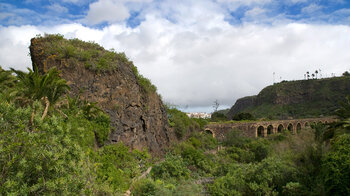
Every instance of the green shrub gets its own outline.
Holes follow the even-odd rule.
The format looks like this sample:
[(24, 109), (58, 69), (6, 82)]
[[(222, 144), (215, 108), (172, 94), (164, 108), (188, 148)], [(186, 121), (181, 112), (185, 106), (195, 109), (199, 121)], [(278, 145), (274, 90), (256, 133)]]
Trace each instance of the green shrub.
[(212, 122), (225, 121), (227, 120), (227, 118), (225, 114), (217, 112), (215, 112), (211, 115), (211, 119), (210, 119)]
[(139, 181), (133, 185), (133, 192), (132, 190), (133, 195), (138, 196), (152, 196), (156, 195), (157, 188), (156, 184), (153, 180), (149, 179), (144, 179)]
[(211, 173), (214, 166), (212, 160), (204, 154), (204, 153), (201, 149), (197, 149), (191, 145), (185, 142), (176, 146), (175, 150), (175, 153), (181, 155), (181, 156), (187, 165), (192, 166), (191, 168), (196, 171), (209, 174)]
[[(70, 126), (63, 128), (64, 119), (54, 116), (42, 121), (40, 115), (35, 115), (35, 127), (33, 132), (28, 129), (28, 124), (32, 112), (31, 108), (16, 108), (14, 105), (6, 103), (0, 103), (0, 164), (3, 172), (0, 174), (1, 178), (0, 195), (40, 195), (44, 194), (61, 195), (79, 195), (92, 190), (87, 185), (89, 182), (88, 175), (91, 171), (88, 165), (87, 157), (83, 149), (75, 138), (70, 134), (75, 128)], [(41, 104), (37, 102), (34, 104)]]
[(252, 114), (248, 113), (237, 113), (239, 114), (235, 114), (232, 118), (232, 120), (238, 121), (247, 120), (255, 120), (254, 116)]
[(256, 164), (232, 164), (228, 172), (225, 176), (220, 177), (216, 179), (213, 184), (209, 184), (208, 187), (209, 192), (213, 195), (275, 195), (282, 191), (283, 187), (290, 182), (294, 182), (292, 181), (295, 180), (296, 170), (289, 163), (282, 160), (278, 158), (272, 157), (271, 158), (265, 159), (263, 161)]
[(350, 195), (350, 134), (345, 134), (340, 136), (335, 139), (330, 152), (325, 155), (322, 166), (322, 172), (327, 195)]
[(226, 146), (232, 146), (241, 147), (250, 142), (251, 140), (251, 138), (245, 137), (242, 132), (243, 131), (237, 130), (233, 130), (229, 131), (224, 139), (223, 144)]
[(151, 173), (152, 178), (157, 179), (164, 179), (173, 178), (177, 180), (186, 179), (190, 178), (189, 177), (190, 172), (186, 167), (186, 165), (182, 158), (182, 157), (170, 154), (167, 154), (165, 160), (162, 162), (153, 166)]
[(183, 138), (190, 127), (190, 126), (192, 123), (191, 119), (184, 113), (179, 110), (175, 108), (168, 108), (167, 111), (169, 123), (174, 129), (176, 135), (179, 139)]
[(133, 178), (137, 176), (142, 172), (140, 166), (145, 166), (148, 158), (147, 152), (142, 153), (138, 151), (129, 152), (129, 148), (121, 143), (118, 144), (108, 145), (101, 148), (96, 156), (97, 174), (97, 180), (101, 183), (107, 182), (114, 190), (121, 191), (126, 191), (130, 186)]

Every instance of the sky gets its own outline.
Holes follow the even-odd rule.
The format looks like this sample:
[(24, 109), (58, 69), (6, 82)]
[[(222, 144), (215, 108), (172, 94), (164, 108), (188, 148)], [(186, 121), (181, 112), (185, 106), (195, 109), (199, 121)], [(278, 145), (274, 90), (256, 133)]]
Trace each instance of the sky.
[(350, 0), (150, 0), (0, 0), (0, 64), (4, 69), (12, 68), (24, 70), (31, 65), (28, 46), (31, 38), (39, 34), (61, 34), (68, 38), (77, 38), (98, 43), (107, 49), (114, 49), (118, 52), (125, 52), (138, 68), (141, 74), (150, 79), (158, 88), (158, 92), (166, 103), (190, 112), (212, 112), (215, 99), (220, 103), (219, 109), (229, 108), (241, 97), (254, 95), (267, 86), (283, 80), (302, 80), (307, 70), (311, 74), (318, 70), (318, 77), (340, 76), (344, 71), (350, 71)]

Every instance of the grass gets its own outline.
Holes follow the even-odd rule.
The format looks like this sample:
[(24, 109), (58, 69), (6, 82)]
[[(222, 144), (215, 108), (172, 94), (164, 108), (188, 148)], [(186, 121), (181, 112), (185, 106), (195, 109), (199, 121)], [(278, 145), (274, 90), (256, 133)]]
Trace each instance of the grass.
[(117, 53), (113, 51), (103, 50), (105, 49), (96, 43), (92, 42), (85, 42), (78, 39), (64, 39), (63, 35), (57, 34), (46, 34), (43, 36), (37, 35), (35, 40), (40, 42), (45, 50), (42, 51), (44, 55), (48, 57), (51, 56), (58, 60), (65, 59), (76, 59), (84, 63), (85, 68), (91, 70), (101, 72), (112, 71), (116, 69), (118, 65), (123, 64), (133, 64), (128, 59), (124, 53)]

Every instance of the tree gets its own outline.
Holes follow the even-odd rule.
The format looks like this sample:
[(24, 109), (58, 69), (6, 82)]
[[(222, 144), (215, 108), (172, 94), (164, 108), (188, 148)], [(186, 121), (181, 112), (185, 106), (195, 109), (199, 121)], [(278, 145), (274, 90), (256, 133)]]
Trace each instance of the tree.
[(350, 182), (349, 178), (350, 174), (350, 134), (343, 134), (335, 139), (330, 151), (324, 158), (322, 168), (322, 172), (327, 194), (328, 195), (350, 195)]
[(314, 79), (315, 75), (316, 74), (312, 74), (312, 79)]
[(318, 70), (315, 71), (316, 79), (317, 79)]
[(310, 78), (309, 71), (306, 72), (307, 76), (307, 80), (308, 79)]
[(214, 101), (213, 108), (214, 108), (214, 112), (218, 112), (217, 111), (220, 105), (217, 99)]
[[(42, 117), (43, 120), (46, 116), (50, 105), (54, 105), (59, 99), (63, 94), (65, 94), (69, 87), (64, 79), (60, 78), (58, 70), (54, 67), (49, 70), (46, 74), (41, 75), (36, 66), (34, 71), (28, 68), (29, 74), (22, 71), (11, 68), (12, 71), (16, 74), (19, 81), (19, 84), (22, 88), (23, 97), (27, 98), (27, 102), (31, 103), (33, 104), (35, 100), (44, 100), (46, 105)], [(32, 118), (31, 123), (34, 115), (34, 107), (32, 104), (33, 111)]]
[(341, 75), (346, 76), (350, 76), (350, 73), (347, 71), (346, 71)]

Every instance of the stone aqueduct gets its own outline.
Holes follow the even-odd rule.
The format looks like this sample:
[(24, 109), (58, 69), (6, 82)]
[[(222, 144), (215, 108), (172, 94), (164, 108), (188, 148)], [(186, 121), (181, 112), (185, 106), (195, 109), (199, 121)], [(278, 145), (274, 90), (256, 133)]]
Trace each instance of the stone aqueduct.
[(219, 123), (209, 124), (205, 127), (205, 131), (210, 133), (219, 140), (224, 138), (227, 133), (232, 130), (241, 130), (245, 136), (252, 137), (266, 137), (271, 134), (275, 134), (283, 131), (284, 130), (288, 130), (293, 133), (297, 133), (299, 131), (312, 124), (321, 123), (328, 123), (336, 121), (336, 119), (332, 117), (326, 117), (322, 118), (315, 118), (301, 119), (285, 120), (265, 121), (245, 122), (223, 123)]

